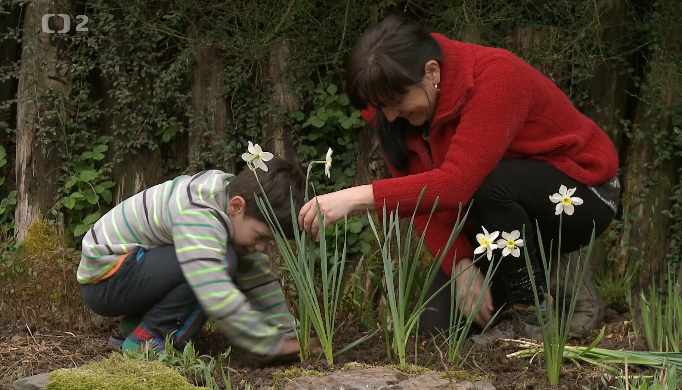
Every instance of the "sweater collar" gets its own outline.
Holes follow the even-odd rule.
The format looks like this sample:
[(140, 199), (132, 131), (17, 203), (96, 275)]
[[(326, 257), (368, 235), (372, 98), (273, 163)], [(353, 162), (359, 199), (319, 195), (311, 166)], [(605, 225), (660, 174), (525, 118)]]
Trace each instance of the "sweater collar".
[(440, 34), (434, 33), (433, 36), (442, 48), (443, 60), (440, 65), (440, 81), (439, 86), (440, 90), (435, 114), (431, 122), (432, 127), (447, 117), (454, 114), (471, 89), (474, 87), (473, 74), (473, 70), (475, 62), (474, 53), (470, 45), (459, 41), (451, 40)]

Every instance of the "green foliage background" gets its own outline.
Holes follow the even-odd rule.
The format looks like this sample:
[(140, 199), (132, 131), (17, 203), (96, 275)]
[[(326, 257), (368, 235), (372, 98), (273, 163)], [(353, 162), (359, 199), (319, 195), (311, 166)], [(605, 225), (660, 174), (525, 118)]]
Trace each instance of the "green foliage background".
[[(679, 29), (674, 22), (682, 16), (682, 7), (678, 0), (493, 0), (389, 1), (365, 0), (329, 1), (288, 0), (254, 1), (182, 1), (89, 0), (71, 4), (72, 15), (88, 14), (87, 32), (72, 32), (60, 37), (66, 47), (57, 66), (71, 77), (67, 96), (45, 89), (30, 96), (41, 106), (41, 115), (33, 118), (40, 138), (36, 148), (56, 148), (59, 154), (58, 185), (50, 218), (61, 216), (75, 242), (97, 219), (113, 206), (112, 192), (119, 180), (112, 172), (115, 164), (123, 164), (130, 153), (146, 155), (159, 149), (165, 178), (206, 168), (243, 168), (236, 159), (250, 140), (263, 144), (272, 137), (273, 119), (289, 133), (296, 160), (304, 165), (313, 159), (322, 159), (329, 146), (335, 151), (332, 179), (327, 179), (316, 169), (314, 175), (319, 193), (349, 187), (357, 171), (358, 135), (364, 124), (343, 93), (343, 69), (355, 41), (368, 25), (392, 13), (405, 15), (448, 37), (512, 50), (545, 73), (567, 93), (575, 105), (603, 126), (619, 147), (623, 164), (629, 160), (632, 140), (642, 139), (654, 145), (655, 158), (643, 162), (650, 171), (671, 163), (675, 171), (667, 186), (672, 195), (671, 206), (664, 211), (670, 220), (668, 261), (679, 263), (682, 219), (679, 158), (682, 147), (682, 110), (679, 81), (682, 52), (676, 39), (670, 39)], [(192, 78), (198, 70), (197, 56), (204, 50), (212, 50), (220, 61), (219, 89), (212, 92), (230, 108), (221, 135), (216, 137), (211, 115), (196, 112), (192, 104)], [(649, 184), (625, 189), (624, 210), (605, 237), (606, 258), (610, 261), (623, 261), (618, 251), (629, 244), (628, 255), (638, 252), (629, 230), (639, 216), (632, 210), (645, 201)], [(11, 214), (17, 197), (10, 179), (2, 185), (4, 199), (0, 205), (0, 218), (11, 234)], [(7, 154), (1, 161), (14, 159), (15, 119), (0, 122)], [(284, 47), (289, 51), (284, 72), (278, 80), (271, 77), (273, 50)], [(298, 106), (293, 110), (273, 102), (272, 96), (282, 84)], [(19, 62), (0, 67), (0, 80), (17, 80), (22, 69)], [(210, 147), (190, 159), (186, 145), (193, 140), (210, 141)], [(0, 42), (21, 41), (21, 25), (2, 30)], [(613, 92), (624, 92), (624, 102), (610, 102), (604, 75), (614, 76)], [(24, 0), (6, 0), (0, 7), (4, 15), (27, 5)], [(14, 113), (17, 100), (0, 101), (0, 109)]]

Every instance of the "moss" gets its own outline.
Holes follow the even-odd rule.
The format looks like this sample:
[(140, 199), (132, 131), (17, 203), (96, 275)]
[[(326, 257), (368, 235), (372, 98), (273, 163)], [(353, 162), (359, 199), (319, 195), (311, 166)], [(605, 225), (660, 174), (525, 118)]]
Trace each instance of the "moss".
[(207, 389), (195, 387), (176, 371), (156, 361), (143, 361), (125, 358), (115, 352), (108, 359), (73, 369), (62, 369), (55, 371), (51, 374), (52, 380), (46, 389), (51, 390), (87, 390), (91, 389), (112, 390), (144, 390), (151, 389), (178, 390)]
[(56, 226), (50, 224), (49, 221), (40, 216), (40, 217), (32, 222), (28, 229), (27, 234), (23, 241), (22, 250), (25, 255), (30, 258), (42, 258), (48, 256), (55, 251), (64, 246), (64, 238), (59, 235)]
[(273, 373), (273, 390), (278, 390), (283, 388), (287, 381), (292, 379), (304, 376), (324, 376), (328, 374), (317, 371), (311, 370), (303, 370), (299, 368), (293, 368), (284, 371), (278, 370)]

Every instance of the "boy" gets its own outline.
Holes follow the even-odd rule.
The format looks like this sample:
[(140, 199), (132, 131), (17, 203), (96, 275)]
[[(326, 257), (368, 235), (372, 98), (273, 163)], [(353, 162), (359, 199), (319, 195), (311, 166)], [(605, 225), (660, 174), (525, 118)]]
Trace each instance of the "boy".
[[(136, 316), (141, 317), (141, 321), (121, 345), (123, 350), (136, 349), (148, 341), (153, 345), (163, 348), (165, 335), (171, 335), (176, 349), (182, 350), (187, 341), (197, 334), (209, 316), (225, 331), (233, 344), (257, 354), (273, 357), (297, 353), (299, 348), (294, 331), (294, 321), (286, 306), (279, 282), (270, 271), (268, 257), (263, 254), (273, 235), (255, 201), (254, 194), (263, 196), (253, 172), (247, 169), (236, 176), (216, 170), (209, 170), (190, 176), (183, 176), (152, 187), (125, 200), (102, 217), (84, 237), (82, 247), (83, 253), (77, 276), (85, 303), (96, 313), (103, 316), (125, 316), (127, 321)], [(294, 229), (291, 217), (291, 194), (297, 214), (303, 204), (305, 179), (301, 172), (281, 158), (275, 157), (267, 163), (269, 172), (257, 170), (260, 182), (287, 237), (293, 239)]]

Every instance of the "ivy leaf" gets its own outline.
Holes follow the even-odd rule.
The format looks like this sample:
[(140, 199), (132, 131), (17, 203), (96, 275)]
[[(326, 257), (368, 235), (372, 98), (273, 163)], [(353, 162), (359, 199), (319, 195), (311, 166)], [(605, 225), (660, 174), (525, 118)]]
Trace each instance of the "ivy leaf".
[(371, 245), (367, 242), (365, 241), (361, 241), (360, 244), (360, 251), (364, 254), (368, 254), (371, 249)]
[(77, 200), (72, 197), (66, 197), (68, 198), (64, 198), (64, 204), (67, 208), (72, 209), (75, 207), (76, 201)]
[(112, 181), (107, 181), (109, 182), (105, 182), (98, 184), (101, 185), (104, 189), (108, 189), (113, 187), (117, 184), (116, 183)]
[(83, 182), (88, 182), (94, 179), (98, 176), (97, 172), (90, 170), (85, 170), (80, 173), (80, 180), (85, 181)]
[(332, 96), (334, 96), (338, 90), (337, 86), (333, 84), (332, 84), (327, 88), (327, 92)]
[(366, 231), (364, 232), (363, 232), (359, 235), (359, 239), (366, 242), (370, 242), (375, 238), (371, 232)]
[(65, 183), (65, 187), (67, 190), (71, 188), (74, 185), (81, 181), (79, 177), (77, 176), (73, 176)]
[(95, 213), (88, 214), (83, 220), (83, 224), (87, 224), (89, 225), (93, 224), (98, 221), (100, 217), (100, 213), (99, 212), (95, 212)]
[(93, 148), (93, 151), (97, 153), (103, 153), (108, 150), (108, 145), (106, 145), (100, 144), (102, 145), (98, 145)]
[(302, 121), (305, 119), (305, 115), (300, 111), (290, 112), (290, 117), (291, 117), (296, 120), (301, 121)]
[(352, 233), (358, 233), (362, 230), (363, 226), (363, 224), (361, 220), (357, 220), (348, 223), (348, 231), (350, 231)]
[(78, 224), (74, 230), (74, 236), (78, 237), (84, 235), (91, 227), (91, 225), (87, 224), (80, 224), (79, 226)]
[(95, 192), (89, 191), (85, 196), (86, 200), (91, 204), (93, 204), (93, 205), (98, 203), (99, 197)]
[(313, 132), (308, 134), (308, 139), (311, 141), (313, 141), (319, 138), (322, 134), (318, 132)]
[(108, 205), (109, 204), (112, 202), (112, 195), (111, 191), (107, 190), (104, 190), (100, 195), (105, 201)]
[(342, 94), (339, 96), (338, 103), (345, 107), (349, 105), (350, 103), (348, 96), (346, 94)]
[(105, 156), (103, 153), (87, 151), (82, 154), (82, 156), (83, 158), (88, 159), (98, 160), (103, 160)]
[(321, 128), (325, 125), (325, 121), (321, 120), (319, 117), (315, 116), (310, 118), (309, 118), (307, 122), (317, 128)]

